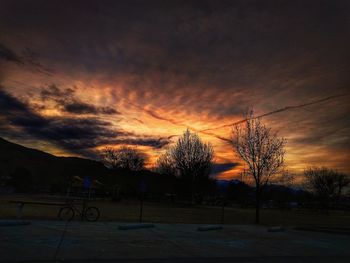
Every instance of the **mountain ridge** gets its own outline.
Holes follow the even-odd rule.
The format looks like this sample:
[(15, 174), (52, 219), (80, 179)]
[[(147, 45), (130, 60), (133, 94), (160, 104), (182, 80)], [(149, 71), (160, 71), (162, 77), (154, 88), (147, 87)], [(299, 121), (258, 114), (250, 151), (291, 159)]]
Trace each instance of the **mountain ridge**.
[(110, 171), (100, 162), (88, 159), (76, 157), (61, 157), (35, 149), (26, 147), (19, 144), (13, 143), (0, 137), (0, 176), (10, 176), (21, 171), (26, 171), (26, 173), (30, 175), (34, 185), (40, 186), (44, 185), (61, 184), (67, 181), (72, 176), (91, 176), (97, 179), (99, 179)]

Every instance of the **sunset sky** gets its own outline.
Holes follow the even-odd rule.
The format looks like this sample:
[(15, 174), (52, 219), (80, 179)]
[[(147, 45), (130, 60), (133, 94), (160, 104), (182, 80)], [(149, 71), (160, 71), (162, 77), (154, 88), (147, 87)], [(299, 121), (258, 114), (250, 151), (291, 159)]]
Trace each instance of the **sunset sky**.
[(307, 166), (324, 166), (350, 173), (350, 50), (350, 1), (203, 1), (75, 1), (35, 0), (29, 1), (1, 0), (0, 15), (0, 136), (11, 141), (57, 155), (98, 158), (98, 152), (106, 146), (132, 145), (149, 155), (148, 166), (152, 166), (157, 157), (187, 128), (198, 133), (203, 140), (211, 142), (215, 151), (215, 172), (219, 178), (231, 178), (237, 176), (243, 165), (224, 138), (230, 138), (232, 128), (228, 125), (240, 120), (248, 108), (254, 109), (257, 115), (268, 113), (290, 106), (295, 106), (325, 99), (324, 101), (303, 107), (289, 109), (266, 116), (262, 120), (287, 139), (286, 162), (289, 171), (299, 173)]

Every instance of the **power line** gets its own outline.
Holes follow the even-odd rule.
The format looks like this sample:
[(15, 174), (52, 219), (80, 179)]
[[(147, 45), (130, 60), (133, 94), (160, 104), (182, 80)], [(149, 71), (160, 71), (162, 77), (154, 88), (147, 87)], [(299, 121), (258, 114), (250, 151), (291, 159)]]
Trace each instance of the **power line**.
[(205, 132), (219, 129), (238, 125), (247, 121), (251, 119), (255, 119), (264, 117), (278, 113), (294, 109), (296, 109), (312, 105), (321, 103), (327, 101), (337, 98), (346, 96), (350, 95), (347, 93), (343, 93), (345, 94), (340, 94), (331, 96), (317, 100), (297, 105), (288, 106), (269, 112), (256, 116), (252, 118), (246, 118), (232, 123), (219, 126), (212, 128), (211, 128), (200, 130), (200, 132)]

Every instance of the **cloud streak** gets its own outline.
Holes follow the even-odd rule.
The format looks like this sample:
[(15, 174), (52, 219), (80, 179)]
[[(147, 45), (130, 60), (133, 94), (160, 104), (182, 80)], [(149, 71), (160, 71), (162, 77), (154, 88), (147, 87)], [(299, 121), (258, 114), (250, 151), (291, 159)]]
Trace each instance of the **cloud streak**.
[[(6, 117), (2, 112), (0, 136), (9, 135), (4, 127), (10, 127), (12, 133), (20, 138), (25, 135), (56, 143), (57, 147), (69, 148), (62, 141), (81, 147), (99, 148), (107, 143), (118, 145), (139, 145), (155, 158), (166, 144), (174, 142), (186, 127), (200, 134), (203, 140), (211, 142), (215, 149), (218, 163), (239, 162), (228, 143), (232, 125), (243, 123), (242, 116), (248, 108), (253, 108), (258, 116), (264, 118), (264, 122), (288, 139), (288, 161), (293, 169), (301, 169), (310, 163), (338, 167), (350, 173), (348, 122), (343, 118), (350, 115), (349, 105), (345, 102), (349, 93), (349, 55), (350, 35), (348, 21), (349, 1), (283, 1), (279, 2), (267, 0), (262, 3), (258, 1), (162, 1), (158, 0), (140, 1), (73, 1), (66, 5), (57, 0), (25, 2), (13, 0), (3, 2), (0, 11), (0, 28), (6, 33), (1, 35), (0, 56), (2, 85), (6, 87), (7, 97), (12, 96), (12, 101), (7, 100)], [(322, 163), (315, 149), (321, 149), (324, 156), (338, 154), (337, 158), (322, 158)], [(86, 130), (86, 139), (77, 141), (75, 134)], [(234, 166), (231, 174), (237, 174), (242, 166)], [(66, 138), (59, 138), (58, 131), (70, 135)]]

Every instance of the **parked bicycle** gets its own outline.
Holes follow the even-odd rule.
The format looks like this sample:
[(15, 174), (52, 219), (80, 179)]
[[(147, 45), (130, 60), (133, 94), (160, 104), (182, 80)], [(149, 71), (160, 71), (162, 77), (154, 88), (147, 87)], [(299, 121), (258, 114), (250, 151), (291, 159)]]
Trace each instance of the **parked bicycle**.
[(68, 221), (72, 220), (75, 216), (77, 213), (81, 218), (81, 220), (85, 220), (90, 222), (94, 222), (98, 220), (100, 216), (100, 212), (98, 208), (96, 207), (88, 207), (86, 201), (84, 201), (80, 204), (83, 208), (79, 208), (77, 203), (74, 203), (74, 201), (72, 201), (66, 204), (68, 205), (63, 207), (59, 209), (58, 217), (59, 219), (64, 221)]

